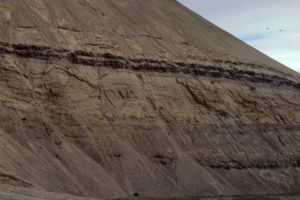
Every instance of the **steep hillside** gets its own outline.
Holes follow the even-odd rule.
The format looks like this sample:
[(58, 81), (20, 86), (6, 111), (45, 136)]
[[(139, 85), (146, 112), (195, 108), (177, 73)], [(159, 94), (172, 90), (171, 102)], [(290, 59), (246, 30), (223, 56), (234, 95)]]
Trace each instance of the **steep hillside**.
[(172, 0), (0, 0), (0, 182), (0, 199), (53, 199), (57, 200), (98, 198), (103, 199), (137, 198), (146, 199), (289, 199), (296, 199), (300, 192), (300, 81), (299, 74), (278, 63), (240, 41)]

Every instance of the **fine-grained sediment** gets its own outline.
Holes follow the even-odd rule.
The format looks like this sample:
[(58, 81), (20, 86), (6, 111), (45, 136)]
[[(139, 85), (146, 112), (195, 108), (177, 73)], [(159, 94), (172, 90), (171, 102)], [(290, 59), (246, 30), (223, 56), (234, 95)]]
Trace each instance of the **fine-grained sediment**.
[(213, 199), (217, 200), (256, 199), (299, 199), (300, 177), (300, 84), (299, 74), (262, 54), (183, 7), (178, 2), (171, 0), (158, 1), (152, 0), (92, 0), (86, 1), (48, 0), (0, 0), (0, 173), (0, 199), (63, 199)]

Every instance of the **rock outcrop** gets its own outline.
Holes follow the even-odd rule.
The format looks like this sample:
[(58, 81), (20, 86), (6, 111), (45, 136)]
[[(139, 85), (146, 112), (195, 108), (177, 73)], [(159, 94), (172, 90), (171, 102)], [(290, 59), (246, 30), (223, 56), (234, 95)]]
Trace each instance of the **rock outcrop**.
[(161, 199), (298, 199), (300, 184), (300, 75), (269, 58), (193, 13), (173, 0), (9, 0), (0, 0), (0, 182), (0, 199), (118, 199), (122, 198)]

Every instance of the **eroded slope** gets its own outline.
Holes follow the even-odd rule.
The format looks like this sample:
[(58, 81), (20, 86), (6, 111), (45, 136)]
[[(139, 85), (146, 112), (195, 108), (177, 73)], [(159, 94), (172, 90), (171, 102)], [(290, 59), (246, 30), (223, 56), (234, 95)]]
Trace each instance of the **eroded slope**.
[[(258, 198), (282, 198), (298, 194), (300, 186), (300, 92), (299, 75), (241, 43), (236, 39), (186, 10), (174, 1), (140, 1), (136, 0), (116, 1), (2, 1), (0, 8), (1, 17), (0, 70), (0, 181), (3, 198), (9, 199), (3, 188), (10, 188), (12, 198), (22, 198), (32, 191), (40, 199), (48, 199), (46, 192), (65, 193), (79, 196), (114, 199), (134, 196), (156, 198), (177, 198), (210, 197), (247, 198), (254, 194)], [(74, 198), (57, 194), (57, 198)], [(20, 196), (15, 195), (21, 190)]]

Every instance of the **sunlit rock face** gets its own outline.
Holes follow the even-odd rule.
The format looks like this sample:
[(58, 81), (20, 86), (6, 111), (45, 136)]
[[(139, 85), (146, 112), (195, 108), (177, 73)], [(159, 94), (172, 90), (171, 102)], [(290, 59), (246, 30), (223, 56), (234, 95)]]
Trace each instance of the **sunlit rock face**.
[(296, 199), (300, 186), (300, 83), (299, 74), (274, 61), (193, 13), (173, 0), (0, 0), (0, 199), (73, 200), (135, 198), (166, 199), (176, 198), (185, 199), (205, 198), (218, 199)]

